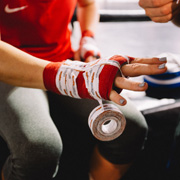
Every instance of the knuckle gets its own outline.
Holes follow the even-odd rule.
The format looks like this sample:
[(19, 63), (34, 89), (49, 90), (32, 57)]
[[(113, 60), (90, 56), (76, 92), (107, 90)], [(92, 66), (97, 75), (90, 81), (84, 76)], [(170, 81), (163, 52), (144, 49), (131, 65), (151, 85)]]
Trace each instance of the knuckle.
[(167, 22), (173, 19), (173, 15), (172, 14), (168, 14), (166, 17), (166, 22)]
[(120, 88), (120, 84), (122, 83), (122, 77), (116, 77), (114, 82), (115, 86)]
[(133, 64), (131, 65), (132, 71), (135, 71), (137, 69), (138, 65), (137, 64)]
[(143, 0), (140, 0), (138, 3), (139, 6), (143, 8), (144, 7), (143, 3)]
[(169, 15), (167, 14), (171, 13), (172, 10), (170, 9), (166, 6), (165, 6), (161, 8), (160, 9), (160, 14), (163, 15)]
[(132, 71), (131, 72), (135, 74), (137, 74), (139, 71), (139, 66), (136, 62), (135, 64), (132, 64), (131, 69), (132, 67)]
[(153, 17), (155, 18), (151, 18), (152, 21), (158, 23), (158, 22), (162, 22), (163, 21), (159, 19), (161, 18)]
[(151, 11), (148, 9), (146, 9), (145, 12), (147, 16), (151, 17)]
[(152, 6), (155, 7), (159, 7), (160, 5), (160, 1), (158, 0), (151, 0)]
[(161, 17), (156, 17), (152, 18), (152, 22), (153, 21), (157, 23), (165, 23), (170, 21), (171, 19), (172, 21), (172, 15), (171, 14)]

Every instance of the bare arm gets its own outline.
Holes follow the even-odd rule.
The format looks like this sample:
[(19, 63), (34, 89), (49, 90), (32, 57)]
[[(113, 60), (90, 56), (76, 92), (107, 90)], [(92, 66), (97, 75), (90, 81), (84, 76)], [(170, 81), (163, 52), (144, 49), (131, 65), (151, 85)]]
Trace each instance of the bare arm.
[(77, 17), (80, 24), (81, 30), (81, 31), (88, 30), (92, 30), (90, 31), (95, 32), (97, 25), (99, 21), (99, 16), (98, 11), (97, 4), (95, 0), (78, 0), (77, 13)]
[[(27, 87), (43, 89), (45, 90), (44, 81), (47, 82), (51, 81), (55, 82), (56, 75), (59, 67), (59, 63), (51, 63), (55, 69), (49, 69), (53, 74), (48, 74), (44, 80), (43, 73), (44, 69), (48, 69), (47, 65), (51, 62), (37, 58), (36, 58), (4, 42), (0, 41), (0, 81), (13, 85)], [(152, 74), (156, 74), (165, 73), (166, 69), (165, 65), (166, 61), (162, 61), (158, 58), (151, 58), (145, 59), (141, 58), (137, 58), (130, 64), (123, 66), (122, 71), (125, 76), (131, 76), (131, 77), (140, 75), (145, 74), (149, 75)], [(141, 87), (140, 83), (131, 81), (123, 77), (116, 76), (115, 80), (115, 86), (122, 89), (127, 89), (137, 91), (143, 91), (147, 89), (147, 84), (142, 85)], [(119, 104), (119, 99), (124, 99), (118, 94), (112, 88), (109, 99)], [(120, 105), (125, 105), (126, 101), (123, 102), (125, 103)]]
[(13, 85), (27, 87), (31, 87), (36, 88), (45, 89), (43, 82), (43, 73), (44, 67), (50, 62), (48, 61), (42, 60), (34, 57), (25, 53), (6, 43), (2, 41), (0, 41), (0, 81)]

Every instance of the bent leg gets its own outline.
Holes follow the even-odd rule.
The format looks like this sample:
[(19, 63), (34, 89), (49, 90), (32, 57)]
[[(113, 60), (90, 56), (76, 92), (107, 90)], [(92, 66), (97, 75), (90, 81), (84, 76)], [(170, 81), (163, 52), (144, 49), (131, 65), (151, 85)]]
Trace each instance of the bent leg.
[(7, 85), (3, 83), (0, 83), (0, 90), (1, 94), (0, 99), (1, 104), (0, 105), (0, 133), (1, 135), (7, 143), (11, 153), (6, 162), (3, 168), (3, 175), (5, 180), (41, 180), (39, 179), (47, 180), (51, 179), (57, 167), (62, 150), (62, 144), (61, 139), (57, 130), (49, 114), (49, 110), (48, 103), (45, 92), (37, 89), (21, 88), (17, 88)]
[(125, 129), (123, 133), (119, 137), (114, 140), (106, 142), (100, 141), (98, 141), (98, 148), (95, 148), (92, 158), (91, 165), (91, 174), (94, 179), (94, 180), (98, 179), (99, 180), (118, 180), (122, 177), (123, 177), (135, 159), (141, 151), (144, 145), (145, 140), (147, 135), (147, 128), (148, 130), (147, 124), (144, 118), (140, 112), (139, 112), (131, 101), (128, 101), (127, 105), (122, 107), (118, 106), (121, 111), (124, 115), (127, 121)]
[[(127, 124), (125, 130), (121, 136), (116, 139), (112, 141), (106, 142), (99, 141), (94, 138), (91, 138), (98, 144), (98, 148), (96, 148), (92, 157), (92, 160), (90, 172), (93, 176), (95, 180), (100, 180), (104, 178), (111, 180), (106, 173), (108, 173), (111, 175), (117, 173), (115, 177), (121, 177), (126, 172), (133, 161), (138, 155), (143, 147), (144, 142), (146, 138), (147, 130), (147, 125), (145, 120), (142, 115), (129, 100), (125, 107), (118, 106), (122, 112), (126, 116)], [(52, 108), (54, 111), (57, 106), (56, 113), (58, 109), (64, 109), (62, 114), (65, 118), (63, 124), (68, 124), (64, 128), (67, 136), (64, 142), (68, 142), (71, 149), (69, 150), (66, 149), (66, 153), (70, 153), (66, 156), (72, 156), (73, 153), (76, 156), (80, 151), (81, 148), (85, 152), (86, 147), (90, 147), (91, 142), (90, 142), (85, 133), (89, 132), (89, 136), (93, 136), (90, 132), (88, 125), (88, 117), (90, 113), (98, 104), (98, 102), (94, 100), (82, 99), (75, 99), (64, 96), (58, 96), (54, 94), (51, 94), (51, 98), (55, 107)], [(77, 149), (78, 152), (76, 152), (75, 145), (78, 146), (78, 142), (81, 142), (78, 138), (81, 138), (83, 141), (83, 145), (81, 143)], [(67, 163), (69, 168), (71, 166), (73, 159), (70, 159), (71, 163)], [(75, 166), (79, 171), (79, 169), (76, 162)], [(74, 146), (72, 147), (72, 142), (69, 141), (73, 141)], [(82, 159), (85, 159), (85, 157), (79, 157)], [(99, 173), (95, 175), (95, 171)], [(100, 177), (96, 178), (98, 174)], [(78, 137), (77, 134), (81, 134)], [(84, 154), (81, 152), (81, 156)], [(105, 103), (110, 103), (109, 101)]]

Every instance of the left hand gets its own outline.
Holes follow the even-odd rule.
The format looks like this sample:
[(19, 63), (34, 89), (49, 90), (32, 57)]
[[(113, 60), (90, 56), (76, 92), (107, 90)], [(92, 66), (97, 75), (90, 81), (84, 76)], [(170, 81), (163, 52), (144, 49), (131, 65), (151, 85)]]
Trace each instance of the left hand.
[(85, 62), (89, 62), (93, 61), (97, 59), (101, 56), (99, 48), (97, 46), (96, 42), (94, 38), (94, 34), (91, 31), (87, 30), (83, 32), (82, 33), (82, 37), (80, 41), (80, 46), (79, 50), (75, 52), (74, 59), (78, 59)]
[(180, 3), (178, 4), (177, 5), (176, 0), (139, 0), (139, 5), (145, 10), (146, 14), (146, 15), (150, 17), (152, 21), (157, 22), (164, 23), (172, 20), (176, 15), (180, 13)]

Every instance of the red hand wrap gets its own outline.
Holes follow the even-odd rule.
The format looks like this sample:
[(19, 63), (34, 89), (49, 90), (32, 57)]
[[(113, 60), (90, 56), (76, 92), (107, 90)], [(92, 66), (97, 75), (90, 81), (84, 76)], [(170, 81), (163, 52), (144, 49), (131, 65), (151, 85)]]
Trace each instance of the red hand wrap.
[(82, 32), (82, 37), (80, 43), (80, 54), (82, 61), (86, 60), (87, 58), (91, 56), (93, 57), (100, 58), (101, 55), (100, 52), (99, 48), (98, 48), (94, 39), (94, 34), (93, 32), (89, 30), (86, 30)]
[(108, 99), (109, 101), (109, 96), (111, 91), (114, 80), (118, 70), (125, 64), (127, 63), (127, 59), (131, 62), (134, 58), (130, 57), (126, 58), (122, 56), (117, 55), (107, 59), (99, 59), (90, 63), (85, 63), (77, 61), (72, 61), (68, 60), (60, 63), (50, 63), (45, 67), (43, 75), (45, 87), (49, 90), (59, 94), (66, 95), (76, 98), (87, 98), (99, 100), (100, 99)]

